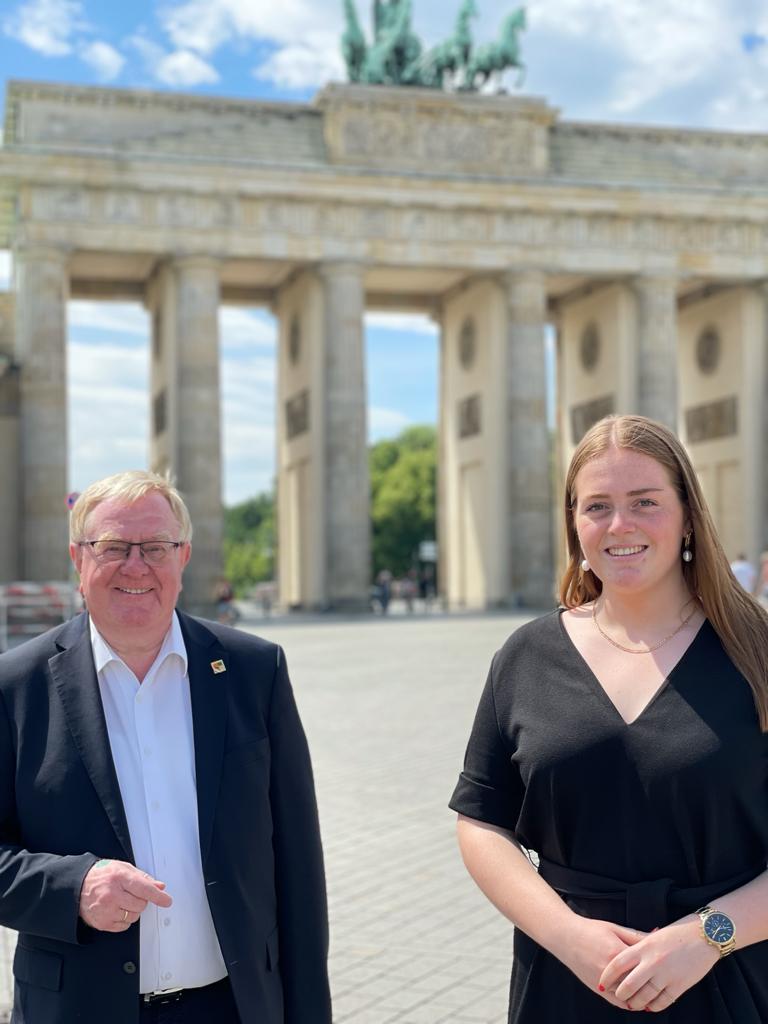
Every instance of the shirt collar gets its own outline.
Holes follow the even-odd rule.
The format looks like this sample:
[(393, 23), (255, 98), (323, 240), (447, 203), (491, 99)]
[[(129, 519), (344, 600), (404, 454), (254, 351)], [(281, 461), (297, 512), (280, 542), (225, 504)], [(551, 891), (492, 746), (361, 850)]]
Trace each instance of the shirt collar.
[[(150, 673), (168, 657), (172, 655), (178, 656), (181, 660), (184, 674), (187, 673), (188, 663), (187, 654), (178, 616), (174, 610), (171, 624), (165, 636), (159, 652), (149, 671)], [(125, 664), (119, 655), (115, 652), (101, 635), (96, 627), (92, 617), (89, 617), (90, 637), (96, 671), (100, 673), (107, 664), (113, 661)]]

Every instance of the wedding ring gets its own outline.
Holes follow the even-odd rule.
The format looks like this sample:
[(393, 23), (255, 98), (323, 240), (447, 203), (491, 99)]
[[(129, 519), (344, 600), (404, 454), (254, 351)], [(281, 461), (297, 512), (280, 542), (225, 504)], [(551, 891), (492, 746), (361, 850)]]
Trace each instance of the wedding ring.
[(123, 916), (122, 923), (126, 923), (128, 920), (129, 913), (126, 908), (123, 911)]

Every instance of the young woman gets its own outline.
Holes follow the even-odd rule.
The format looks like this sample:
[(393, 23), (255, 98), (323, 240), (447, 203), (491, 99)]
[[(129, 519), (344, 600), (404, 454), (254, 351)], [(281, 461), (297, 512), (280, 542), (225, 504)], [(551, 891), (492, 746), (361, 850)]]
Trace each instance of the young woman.
[[(688, 456), (668, 428), (639, 416), (602, 419), (581, 440), (567, 475), (565, 508), (569, 563), (561, 584), (561, 608), (518, 629), (494, 658), (451, 805), (459, 814), (459, 843), (468, 870), (485, 894), (516, 926), (509, 1024), (599, 1024), (623, 1020), (628, 1010), (649, 1011), (674, 1024), (765, 1024), (768, 1014), (768, 615), (732, 576)], [(525, 851), (537, 851), (538, 872)]]

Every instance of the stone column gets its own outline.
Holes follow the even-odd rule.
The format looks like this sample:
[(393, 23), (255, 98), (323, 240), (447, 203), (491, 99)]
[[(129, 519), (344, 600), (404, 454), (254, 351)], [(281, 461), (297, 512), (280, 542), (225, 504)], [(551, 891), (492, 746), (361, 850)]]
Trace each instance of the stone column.
[(223, 517), (219, 369), (219, 345), (218, 312), (220, 288), (217, 262), (209, 257), (184, 257), (174, 261), (175, 282), (176, 380), (176, 463), (172, 468), (189, 509), (194, 529), (192, 558), (186, 570), (181, 604), (196, 613), (210, 614), (214, 606), (214, 586), (222, 571)]
[(324, 289), (324, 329), (325, 363), (324, 368), (325, 438), (326, 578), (327, 599), (331, 608), (367, 608), (371, 569), (370, 558), (370, 492), (368, 468), (363, 314), (364, 310), (363, 268), (356, 263), (332, 262), (323, 265), (320, 271)]
[(759, 480), (759, 492), (761, 496), (760, 508), (761, 512), (758, 539), (758, 545), (761, 553), (768, 550), (768, 281), (762, 286), (763, 312), (764, 316), (761, 343), (762, 366), (761, 395), (761, 406), (762, 418), (761, 435), (753, 440), (759, 451), (758, 471), (760, 475)]
[(678, 426), (678, 370), (676, 280), (672, 275), (642, 275), (635, 279), (634, 287), (637, 303), (637, 412), (661, 422), (677, 432)]
[(448, 526), (448, 454), (445, 433), (446, 406), (448, 393), (446, 377), (448, 356), (446, 340), (445, 310), (441, 309), (439, 313), (435, 313), (432, 318), (439, 326), (438, 353), (438, 395), (436, 517), (437, 561), (435, 565), (437, 590), (437, 595), (443, 608), (448, 608), (448, 588), (450, 548)]
[(22, 578), (32, 581), (65, 580), (69, 576), (67, 493), (67, 463), (66, 312), (69, 286), (66, 254), (63, 250), (31, 247), (14, 251), (16, 290), (16, 360), (20, 365), (21, 502), (22, 506), (19, 571)]
[(546, 317), (546, 295), (544, 274), (538, 271), (526, 270), (508, 274), (504, 281), (507, 303), (507, 446), (508, 524), (507, 537), (510, 574), (510, 597), (514, 604), (534, 608), (550, 608), (554, 602), (554, 568), (552, 544), (553, 507), (551, 489), (551, 466), (550, 443), (546, 417), (546, 383), (544, 337)]

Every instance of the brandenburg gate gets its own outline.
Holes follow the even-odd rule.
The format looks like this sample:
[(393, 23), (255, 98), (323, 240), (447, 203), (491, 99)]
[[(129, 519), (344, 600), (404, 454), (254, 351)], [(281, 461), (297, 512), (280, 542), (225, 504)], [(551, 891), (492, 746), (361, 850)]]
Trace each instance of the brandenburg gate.
[[(277, 462), (280, 601), (305, 608), (352, 607), (366, 601), (370, 562), (363, 315), (366, 309), (425, 311), (440, 324), (438, 540), (441, 588), (450, 606), (551, 605), (558, 548), (552, 486), (585, 428), (605, 413), (639, 411), (678, 428), (695, 462), (730, 557), (768, 547), (768, 136), (568, 122), (542, 99), (356, 85), (329, 85), (309, 104), (269, 103), (166, 93), (12, 82), (8, 87), (4, 141), (0, 154), (0, 247), (13, 250), (13, 291), (0, 296), (0, 579), (56, 579), (66, 575), (66, 305), (68, 298), (140, 301), (151, 315), (151, 467), (173, 472), (191, 508), (196, 538), (185, 590), (187, 606), (204, 607), (220, 569), (222, 534), (218, 310), (220, 303), (270, 306), (279, 319)], [(548, 323), (557, 331), (557, 427), (548, 428), (544, 339)]]

